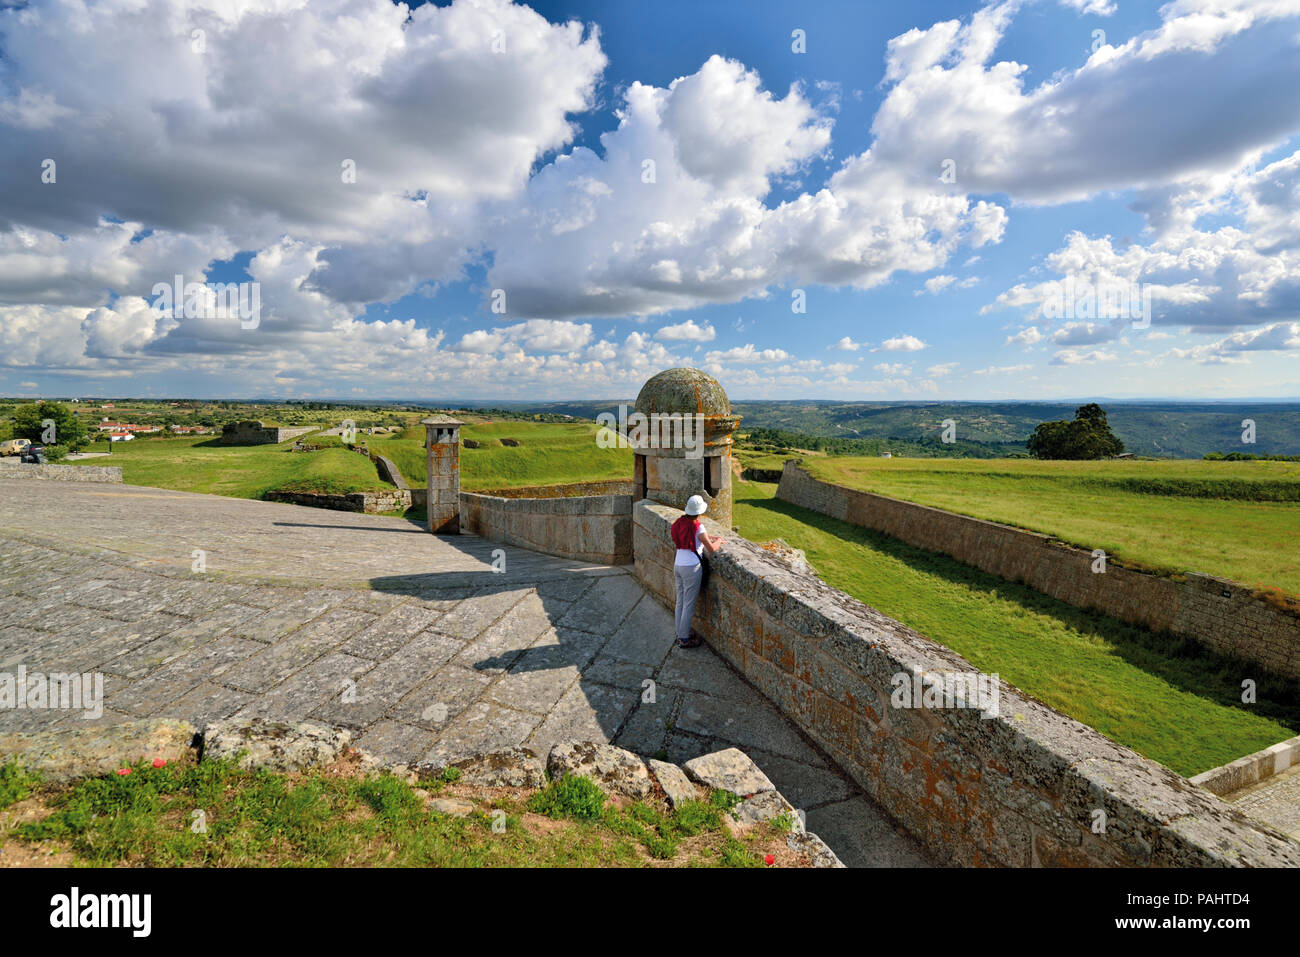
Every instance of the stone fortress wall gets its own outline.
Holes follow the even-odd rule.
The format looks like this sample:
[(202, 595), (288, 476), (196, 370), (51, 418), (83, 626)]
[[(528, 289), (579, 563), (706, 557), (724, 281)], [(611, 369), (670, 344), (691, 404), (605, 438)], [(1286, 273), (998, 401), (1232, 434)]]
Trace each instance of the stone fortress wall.
[[(1058, 866), (1300, 866), (1300, 844), (1248, 818), (1179, 775), (997, 681), (996, 716), (965, 707), (894, 707), (896, 680), (911, 682), (913, 675), (955, 676), (972, 684), (991, 681), (959, 655), (808, 574), (797, 574), (758, 546), (730, 534), (725, 550), (710, 559), (711, 577), (695, 613), (695, 625), (711, 646), (791, 719), (894, 818), (941, 859), (957, 865)], [(670, 526), (679, 510), (643, 500), (634, 506), (635, 575), (671, 609), (674, 599)], [(729, 531), (705, 520), (711, 534)]]
[(1048, 536), (817, 480), (794, 462), (786, 462), (777, 496), (782, 500), (852, 524), (880, 531), (914, 546), (950, 556), (989, 573), (1024, 584), (1067, 603), (1157, 631), (1189, 638), (1216, 652), (1251, 662), (1275, 675), (1300, 681), (1300, 608), (1268, 600), (1236, 582), (1191, 572), (1180, 581), (1107, 563), (1105, 573), (1094, 573), (1091, 552), (1051, 540)]
[(246, 420), (227, 424), (216, 441), (217, 445), (254, 445), (277, 444), (317, 430), (314, 427), (298, 427), (284, 428), (264, 426), (262, 422), (257, 420)]

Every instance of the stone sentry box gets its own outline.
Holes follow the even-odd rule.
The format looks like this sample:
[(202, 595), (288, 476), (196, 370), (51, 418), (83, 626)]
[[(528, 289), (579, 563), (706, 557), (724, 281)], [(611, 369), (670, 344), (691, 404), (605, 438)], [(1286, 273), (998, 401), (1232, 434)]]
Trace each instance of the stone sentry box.
[(634, 500), (647, 499), (682, 510), (691, 495), (702, 495), (709, 504), (708, 517), (729, 529), (732, 522), (732, 482), (731, 459), (732, 435), (741, 417), (732, 415), (727, 395), (716, 379), (697, 369), (675, 368), (658, 373), (644, 384), (635, 402), (635, 410), (648, 418), (648, 431), (634, 442)]
[(429, 532), (437, 534), (460, 534), (459, 429), (464, 423), (444, 415), (435, 415), (421, 420), (426, 429), (427, 516)]

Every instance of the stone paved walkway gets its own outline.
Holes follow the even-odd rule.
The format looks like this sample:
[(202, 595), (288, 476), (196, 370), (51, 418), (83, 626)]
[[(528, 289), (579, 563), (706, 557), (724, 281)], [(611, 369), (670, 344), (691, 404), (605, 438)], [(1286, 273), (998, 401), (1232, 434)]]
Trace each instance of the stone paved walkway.
[[(436, 537), (401, 519), (137, 487), (0, 479), (0, 672), (102, 672), (105, 676), (105, 722), (155, 716), (204, 722), (228, 716), (327, 722), (356, 730), (360, 747), (405, 763), (453, 756), (469, 750), (524, 744), (543, 754), (559, 740), (607, 740), (647, 756), (663, 751), (673, 763), (735, 744), (749, 753), (825, 841), (851, 866), (921, 866), (930, 863), (917, 845), (901, 833), (774, 708), (707, 648), (675, 648), (670, 613), (643, 590), (628, 569), (567, 561), (467, 536)], [(87, 724), (78, 711), (2, 710), (0, 731), (38, 730)], [(503, 551), (506, 571), (494, 573), (491, 563)], [(200, 551), (205, 571), (193, 572)]]
[(1300, 765), (1252, 786), (1224, 796), (1224, 800), (1232, 804), (1247, 815), (1271, 825), (1300, 841)]

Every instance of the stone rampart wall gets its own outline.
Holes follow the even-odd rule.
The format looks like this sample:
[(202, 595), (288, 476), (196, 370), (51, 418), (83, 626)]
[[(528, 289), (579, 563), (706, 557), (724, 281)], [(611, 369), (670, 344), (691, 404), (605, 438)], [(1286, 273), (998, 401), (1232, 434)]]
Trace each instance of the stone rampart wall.
[(943, 554), (1009, 580), (1019, 582), (1077, 607), (1098, 611), (1120, 620), (1191, 639), (1216, 652), (1245, 660), (1285, 678), (1300, 680), (1300, 607), (1262, 596), (1235, 582), (1193, 572), (1178, 581), (1107, 562), (1103, 573), (1093, 572), (1094, 559), (1091, 552), (1057, 542), (1044, 535), (820, 481), (794, 463), (786, 463), (777, 496), (785, 501), (855, 525), (877, 530), (915, 546)]

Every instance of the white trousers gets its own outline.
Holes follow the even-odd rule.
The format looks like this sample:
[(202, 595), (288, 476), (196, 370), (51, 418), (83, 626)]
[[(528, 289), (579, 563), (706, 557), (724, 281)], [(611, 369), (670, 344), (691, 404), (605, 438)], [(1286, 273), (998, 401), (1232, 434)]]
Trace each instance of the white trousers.
[(690, 628), (696, 602), (700, 591), (702, 576), (702, 563), (689, 566), (674, 566), (676, 599), (675, 610), (675, 624), (676, 636), (679, 641), (684, 642), (690, 637)]

